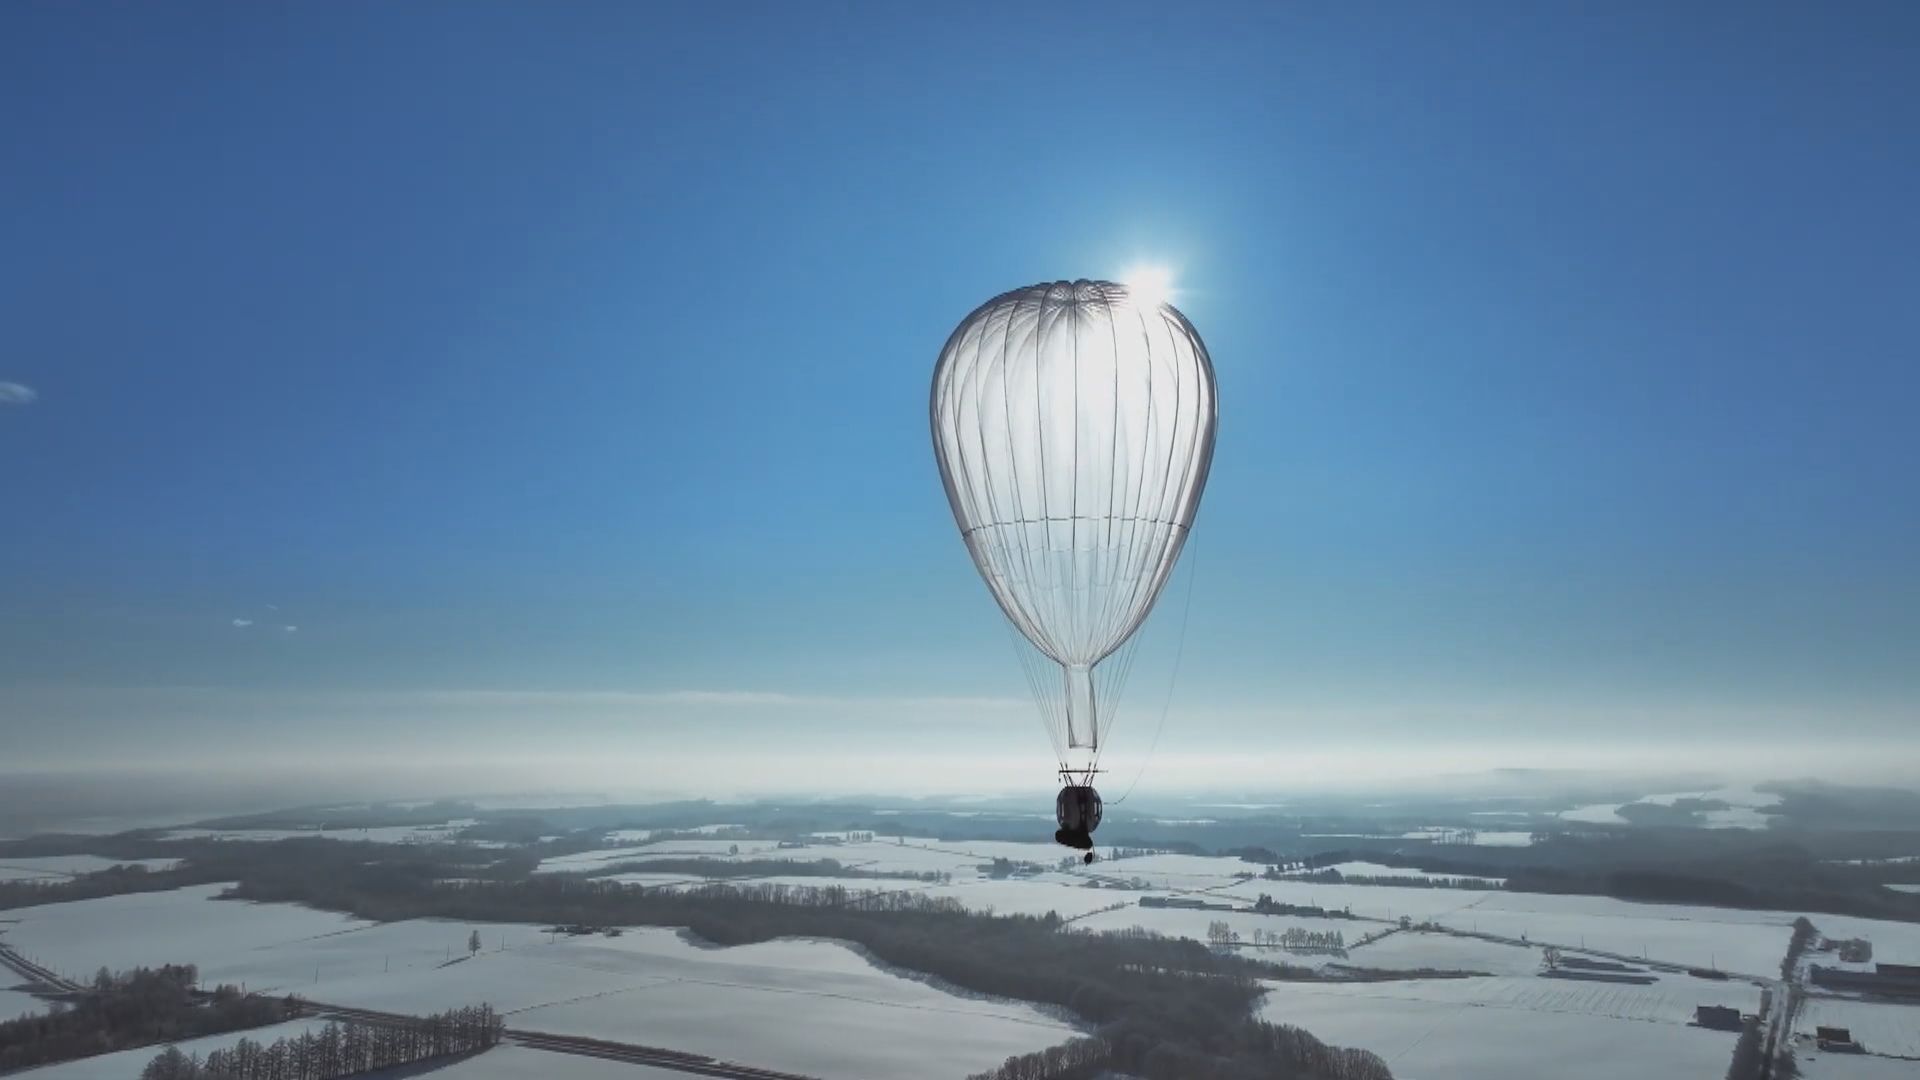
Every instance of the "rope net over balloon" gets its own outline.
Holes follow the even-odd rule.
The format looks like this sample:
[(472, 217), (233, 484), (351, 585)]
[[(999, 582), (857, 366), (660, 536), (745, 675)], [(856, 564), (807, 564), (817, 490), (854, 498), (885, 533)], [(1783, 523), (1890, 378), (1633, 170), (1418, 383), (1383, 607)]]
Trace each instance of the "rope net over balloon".
[(975, 565), (1016, 634), (1021, 663), (1064, 772), (1092, 771), (1132, 665), (1137, 634), (1172, 573), (1185, 543), (1210, 469), (1216, 423), (1216, 390), (1210, 357), (1190, 323), (1170, 304), (1137, 302), (1123, 285), (1078, 280), (1037, 285), (1003, 294), (974, 311), (949, 337), (936, 369), (929, 405), (937, 460), (956, 521)]

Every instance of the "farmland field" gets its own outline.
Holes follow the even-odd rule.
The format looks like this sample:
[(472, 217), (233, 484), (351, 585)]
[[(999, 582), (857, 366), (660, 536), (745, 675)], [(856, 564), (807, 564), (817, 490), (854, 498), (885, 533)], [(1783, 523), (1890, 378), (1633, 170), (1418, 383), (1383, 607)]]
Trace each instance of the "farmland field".
[[(1811, 1036), (1820, 1025), (1848, 1028), (1854, 1039), (1868, 1054), (1915, 1059), (1920, 1058), (1920, 1006), (1808, 996), (1795, 1020), (1795, 1034)], [(1920, 1076), (1920, 1060), (1908, 1062), (1914, 1076)]]
[(21, 1016), (46, 1010), (50, 1002), (46, 1000), (13, 988), (0, 988), (0, 1022)]
[(1610, 1080), (1623, 1074), (1651, 1077), (1718, 1077), (1725, 1073), (1735, 1041), (1731, 1034), (1687, 1026), (1694, 1004), (1725, 1003), (1750, 1011), (1758, 1005), (1758, 989), (1740, 984), (1625, 986), (1521, 977), (1327, 985), (1273, 983), (1260, 1011), (1264, 1020), (1301, 1026), (1328, 1043), (1365, 1048), (1380, 1054), (1401, 1080)]
[[(15, 1075), (38, 1080), (135, 1080), (149, 1061), (165, 1049), (165, 1043), (111, 1053), (27, 1070)], [(218, 1034), (175, 1043), (183, 1053), (204, 1055), (212, 1050), (228, 1048), (246, 1037), (263, 1045), (284, 1037), (296, 1037), (310, 1029), (317, 1031), (325, 1022), (303, 1019), (252, 1029)]]
[(467, 925), (426, 919), (379, 924), (295, 906), (214, 900), (218, 885), (20, 909), (4, 940), (63, 973), (187, 961), (200, 965), (203, 982), (238, 982), (253, 990), (295, 993), (315, 1001), (417, 1015), (485, 1001), (507, 1015), (512, 1026), (667, 1047), (749, 1064), (857, 1078), (961, 1075), (1061, 1041), (1074, 1032), (1070, 1025), (1027, 1004), (959, 995), (876, 966), (840, 943), (785, 939), (729, 948), (710, 947), (667, 928), (631, 928), (619, 937), (552, 935), (525, 925), (479, 925), (484, 950), (467, 956)]
[(1439, 933), (1406, 931), (1392, 934), (1378, 941), (1350, 950), (1347, 964), (1385, 970), (1414, 970), (1425, 969), (1485, 972), (1494, 975), (1532, 975), (1541, 967), (1541, 951), (1537, 948), (1516, 946)]
[(435, 1080), (526, 1080), (537, 1077), (543, 1080), (687, 1080), (688, 1073), (573, 1054), (549, 1052), (510, 1044), (502, 1044), (475, 1056), (458, 1060), (424, 1074)]
[(1804, 1080), (1911, 1080), (1920, 1073), (1920, 1063), (1861, 1054), (1811, 1051), (1803, 1048), (1796, 1053), (1796, 1061)]
[(55, 881), (108, 869), (116, 865), (139, 866), (151, 871), (171, 869), (180, 862), (176, 859), (136, 859), (118, 860), (89, 855), (61, 855), (63, 856), (10, 857), (0, 862), (0, 881), (27, 880)]

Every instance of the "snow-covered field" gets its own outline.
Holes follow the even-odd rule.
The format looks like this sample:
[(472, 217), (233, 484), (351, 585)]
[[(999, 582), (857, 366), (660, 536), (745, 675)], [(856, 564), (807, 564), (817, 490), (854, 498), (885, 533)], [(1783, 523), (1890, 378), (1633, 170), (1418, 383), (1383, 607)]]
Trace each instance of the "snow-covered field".
[(8, 857), (0, 862), (0, 881), (33, 880), (58, 880), (108, 869), (116, 865), (141, 866), (152, 871), (167, 870), (179, 865), (180, 859), (130, 859), (120, 860), (90, 855), (60, 855), (62, 856)]
[[(691, 857), (727, 860), (738, 858), (765, 858), (778, 849), (778, 842), (769, 840), (686, 839), (631, 844), (545, 858), (538, 867), (535, 873), (571, 873), (588, 872), (625, 862), (664, 858), (684, 858)], [(800, 850), (812, 851), (815, 849), (787, 849), (778, 856), (812, 860), (828, 857), (823, 848), (813, 854), (799, 855)]]
[(49, 1002), (17, 989), (0, 987), (0, 1022), (29, 1014), (46, 1011)]
[(1914, 1080), (1915, 1075), (1920, 1075), (1920, 1064), (1913, 1061), (1850, 1053), (1824, 1053), (1811, 1048), (1810, 1042), (1796, 1049), (1796, 1062), (1804, 1080)]
[[(1789, 938), (1794, 913), (1751, 911), (1676, 905), (1638, 904), (1609, 898), (1436, 888), (1425, 889), (1257, 880), (1217, 891), (1216, 895), (1250, 899), (1264, 891), (1280, 902), (1350, 909), (1356, 915), (1383, 920), (1406, 915), (1417, 921), (1431, 921), (1451, 929), (1618, 954), (1693, 966), (1714, 966), (1730, 972), (1762, 975), (1777, 969)], [(1920, 926), (1823, 916), (1816, 920), (1829, 935), (1857, 925), (1846, 936), (1890, 935), (1897, 938), (1920, 934)]]
[[(165, 1044), (133, 1049), (28, 1070), (17, 1075), (35, 1080), (135, 1080), (149, 1061), (165, 1049)], [(213, 1050), (229, 1047), (246, 1038), (265, 1045), (285, 1037), (296, 1037), (310, 1029), (317, 1031), (325, 1022), (304, 1019), (253, 1029), (213, 1035), (174, 1044), (184, 1053), (204, 1055)]]
[(1764, 811), (1779, 806), (1781, 795), (1757, 791), (1746, 785), (1732, 785), (1717, 788), (1650, 795), (1629, 803), (1611, 803), (1587, 805), (1560, 812), (1556, 815), (1561, 821), (1592, 824), (1625, 825), (1630, 823), (1619, 811), (1626, 806), (1637, 805), (1671, 806), (1683, 799), (1725, 802), (1728, 808), (1700, 811), (1702, 825), (1707, 828), (1766, 829), (1773, 816)]
[(1728, 803), (1728, 809), (1703, 811), (1702, 816), (1707, 828), (1767, 829), (1773, 816), (1763, 812), (1767, 808), (1777, 807), (1782, 800), (1779, 794), (1757, 791), (1747, 785), (1735, 785), (1701, 791), (1672, 793), (1649, 796), (1639, 801), (1646, 804), (1670, 806), (1680, 799), (1690, 798)]
[(1494, 975), (1533, 975), (1541, 968), (1541, 949), (1511, 945), (1441, 933), (1401, 931), (1350, 951), (1347, 963), (1354, 966), (1386, 970), (1410, 971), (1422, 969), (1483, 972)]
[(1026, 1004), (966, 997), (881, 969), (842, 943), (784, 940), (726, 949), (703, 946), (665, 928), (631, 928), (618, 938), (553, 936), (531, 926), (480, 925), (484, 951), (466, 958), (467, 925), (427, 919), (381, 925), (290, 905), (214, 901), (218, 886), (19, 909), (4, 937), (10, 945), (68, 974), (171, 962), (196, 962), (205, 982), (242, 982), (250, 989), (298, 993), (310, 1000), (420, 1014), (483, 1001), (506, 1013), (512, 1026), (660, 1046), (746, 1063), (840, 1077), (959, 1076), (1061, 1041), (1073, 1033), (1069, 1025)]
[(1347, 942), (1355, 941), (1370, 930), (1378, 929), (1377, 925), (1355, 921), (1260, 915), (1249, 913), (1157, 908), (1129, 907), (1088, 916), (1072, 924), (1076, 930), (1113, 931), (1141, 928), (1172, 937), (1183, 937), (1202, 942), (1207, 941), (1209, 924), (1222, 921), (1239, 936), (1247, 955), (1298, 966), (1317, 967), (1329, 962), (1347, 962), (1337, 955), (1323, 952), (1297, 952), (1276, 948), (1251, 946), (1253, 931), (1259, 929), (1274, 933), (1297, 929), (1318, 933), (1340, 933)]
[(1621, 804), (1615, 803), (1587, 805), (1561, 811), (1556, 815), (1561, 821), (1591, 824), (1624, 825), (1629, 823), (1617, 812)]
[(1282, 880), (1252, 879), (1209, 890), (1209, 896), (1252, 903), (1261, 894), (1270, 895), (1275, 901), (1294, 905), (1317, 906), (1329, 910), (1348, 910), (1357, 917), (1382, 921), (1394, 921), (1408, 915), (1416, 921), (1445, 917), (1498, 894), (1479, 890), (1390, 886), (1338, 885)]
[(1260, 1011), (1264, 1020), (1301, 1026), (1328, 1043), (1369, 1049), (1382, 1056), (1400, 1080), (1480, 1080), (1551, 1077), (1561, 1080), (1608, 1080), (1623, 1075), (1668, 1078), (1721, 1076), (1731, 1057), (1735, 1035), (1688, 1026), (1695, 1005), (1721, 1003), (1752, 1011), (1758, 1007), (1759, 989), (1747, 985), (1666, 980), (1648, 987), (1522, 977), (1355, 984), (1272, 983)]
[[(1822, 913), (1808, 915), (1823, 937), (1833, 940), (1863, 938), (1871, 942), (1874, 950), (1873, 959), (1878, 962), (1920, 965), (1920, 923), (1877, 920)], [(1826, 954), (1816, 961), (1825, 966), (1837, 966), (1832, 954)]]
[(954, 898), (972, 911), (1008, 915), (1043, 915), (1050, 911), (1070, 919), (1119, 903), (1135, 903), (1138, 893), (1087, 887), (1083, 880), (1066, 875), (1049, 874), (1030, 879), (995, 880), (980, 878), (939, 886), (924, 887), (919, 890), (930, 896)]
[(1176, 854), (1155, 854), (1094, 863), (1089, 869), (1094, 874), (1125, 880), (1142, 880), (1156, 888), (1177, 891), (1207, 890), (1229, 886), (1263, 872), (1267, 868), (1229, 857)]
[(578, 1055), (535, 1050), (511, 1044), (503, 1044), (481, 1054), (439, 1067), (425, 1074), (435, 1080), (579, 1080), (687, 1080), (688, 1073)]
[[(1467, 880), (1466, 876), (1431, 872), (1364, 861), (1349, 861), (1301, 873), (1315, 873), (1327, 870), (1332, 870), (1349, 877), (1392, 877), (1444, 882), (1456, 882)], [(1505, 883), (1502, 877), (1473, 879)]]
[[(1807, 997), (1795, 1020), (1795, 1033), (1812, 1036), (1818, 1026), (1831, 1026), (1849, 1029), (1854, 1039), (1869, 1054), (1905, 1058), (1920, 1059), (1920, 1006), (1818, 997)], [(1920, 1060), (1908, 1062), (1914, 1076), (1920, 1076)]]
[(1524, 847), (1533, 845), (1533, 835), (1531, 831), (1521, 830), (1463, 830), (1440, 827), (1430, 827), (1401, 834), (1399, 838), (1427, 840), (1436, 844), (1455, 844), (1484, 847)]

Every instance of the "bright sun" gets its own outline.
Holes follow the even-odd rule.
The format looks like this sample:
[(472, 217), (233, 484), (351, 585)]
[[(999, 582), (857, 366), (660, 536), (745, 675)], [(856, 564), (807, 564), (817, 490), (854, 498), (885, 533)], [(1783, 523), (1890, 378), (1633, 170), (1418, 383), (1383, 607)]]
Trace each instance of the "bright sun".
[(1173, 293), (1171, 271), (1163, 265), (1135, 265), (1122, 276), (1122, 282), (1129, 290), (1137, 302), (1145, 306), (1154, 306), (1171, 301)]

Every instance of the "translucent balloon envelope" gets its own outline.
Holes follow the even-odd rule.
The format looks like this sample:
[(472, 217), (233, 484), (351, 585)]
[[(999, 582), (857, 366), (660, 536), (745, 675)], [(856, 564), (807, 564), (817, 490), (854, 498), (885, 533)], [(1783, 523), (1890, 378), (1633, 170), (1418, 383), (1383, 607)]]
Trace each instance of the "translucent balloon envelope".
[(934, 373), (930, 409), (934, 450), (954, 516), (976, 567), (1008, 620), (1060, 673), (1035, 688), (1065, 770), (1069, 748), (1097, 751), (1113, 714), (1113, 695), (1097, 692), (1096, 669), (1125, 645), (1146, 620), (1182, 551), (1208, 477), (1216, 430), (1216, 385), (1209, 355), (1191, 323), (1170, 304), (1138, 299), (1123, 285), (1086, 280), (1029, 286), (998, 296), (969, 315), (949, 337)]

